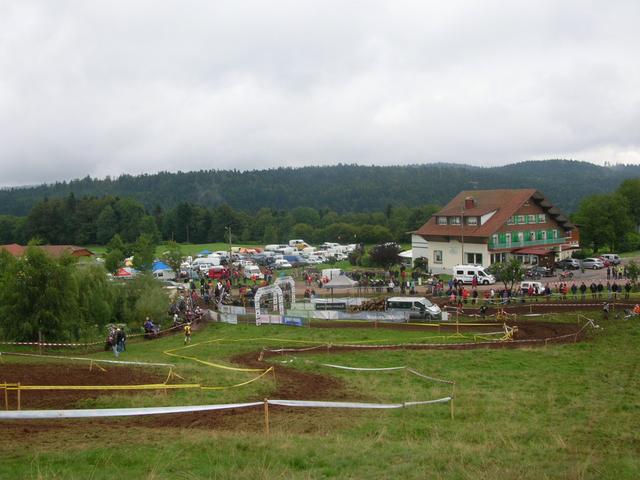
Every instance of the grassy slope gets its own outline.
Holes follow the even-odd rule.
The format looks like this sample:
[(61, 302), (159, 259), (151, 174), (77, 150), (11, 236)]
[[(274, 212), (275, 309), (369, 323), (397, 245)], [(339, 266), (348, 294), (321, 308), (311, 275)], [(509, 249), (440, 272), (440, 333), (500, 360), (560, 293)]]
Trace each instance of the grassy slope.
[[(0, 443), (0, 478), (197, 478), (497, 478), (637, 478), (640, 468), (640, 445), (637, 432), (640, 349), (640, 325), (623, 322), (608, 326), (590, 342), (533, 349), (494, 351), (401, 351), (307, 356), (303, 359), (363, 366), (409, 365), (426, 373), (457, 380), (456, 417), (452, 422), (446, 404), (393, 411), (308, 410), (295, 413), (272, 412), (270, 439), (262, 434), (259, 414), (255, 426), (243, 424), (238, 430), (150, 430), (140, 427), (123, 429), (121, 421), (114, 421), (114, 429), (78, 429), (39, 433), (28, 439), (30, 446)], [(287, 338), (312, 338), (324, 341), (389, 339), (403, 341), (424, 333), (399, 332), (235, 327), (218, 325), (196, 335), (193, 339), (275, 337), (283, 340), (196, 347), (200, 354), (214, 361), (267, 344), (285, 343)], [(350, 373), (330, 370), (297, 360), (292, 363), (299, 368), (342, 377), (353, 396), (370, 401), (418, 400), (447, 394), (447, 388), (427, 385), (403, 374)], [(217, 402), (261, 398), (271, 389), (269, 380), (245, 389), (195, 398), (201, 394), (180, 393), (169, 401), (190, 400)], [(189, 380), (224, 381), (243, 379), (250, 374), (221, 372), (178, 360), (179, 372)], [(166, 361), (160, 350), (180, 343), (176, 337), (131, 346), (127, 359)], [(117, 397), (93, 403), (106, 406), (128, 403)], [(164, 399), (151, 393), (143, 403), (150, 404)]]

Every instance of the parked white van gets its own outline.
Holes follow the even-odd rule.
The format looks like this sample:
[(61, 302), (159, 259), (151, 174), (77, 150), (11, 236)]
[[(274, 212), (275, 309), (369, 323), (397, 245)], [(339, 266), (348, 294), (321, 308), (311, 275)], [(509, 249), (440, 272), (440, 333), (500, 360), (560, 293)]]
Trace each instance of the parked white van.
[(486, 272), (482, 266), (478, 265), (458, 265), (453, 267), (453, 278), (458, 281), (462, 281), (464, 283), (472, 283), (474, 275), (475, 277), (476, 275), (478, 284), (486, 285), (493, 284), (497, 281), (494, 276)]
[(220, 257), (202, 257), (194, 260), (192, 264), (192, 268), (204, 272), (208, 272), (208, 270), (214, 266), (220, 266)]
[(172, 270), (157, 270), (153, 272), (152, 271), (152, 276), (157, 279), (162, 280), (175, 280), (176, 276), (175, 272)]
[(424, 297), (391, 297), (386, 300), (386, 310), (392, 312), (408, 312), (411, 319), (441, 320), (442, 314), (440, 307), (434, 304)]
[(535, 281), (521, 281), (520, 284), (520, 292), (527, 295), (529, 287), (533, 288), (534, 295), (542, 295), (544, 292), (544, 288), (541, 282)]
[(256, 265), (245, 265), (243, 270), (243, 274), (244, 278), (249, 279), (250, 279), (254, 276), (258, 279), (264, 279), (264, 274), (261, 272), (260, 268)]

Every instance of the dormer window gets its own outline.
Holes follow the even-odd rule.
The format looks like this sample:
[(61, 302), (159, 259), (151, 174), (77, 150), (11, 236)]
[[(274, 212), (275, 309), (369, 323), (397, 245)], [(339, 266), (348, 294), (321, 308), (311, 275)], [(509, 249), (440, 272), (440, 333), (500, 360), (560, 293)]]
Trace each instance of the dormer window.
[(461, 217), (459, 216), (451, 216), (453, 217), (449, 217), (450, 224), (453, 225), (460, 225), (461, 223)]
[(439, 216), (438, 218), (437, 216), (437, 224), (440, 225), (447, 225), (447, 217), (443, 216)]
[(476, 226), (478, 223), (478, 217), (471, 216), (473, 217), (466, 217), (466, 221), (467, 225), (474, 226)]

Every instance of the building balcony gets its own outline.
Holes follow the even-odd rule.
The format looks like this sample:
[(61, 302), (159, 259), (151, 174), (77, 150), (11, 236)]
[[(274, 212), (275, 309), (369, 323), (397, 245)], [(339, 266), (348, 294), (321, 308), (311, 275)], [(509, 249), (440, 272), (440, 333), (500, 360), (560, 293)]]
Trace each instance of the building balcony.
[(494, 242), (490, 240), (488, 244), (488, 250), (515, 249), (536, 246), (553, 246), (576, 243), (569, 237), (565, 238), (561, 238), (517, 241), (503, 242)]

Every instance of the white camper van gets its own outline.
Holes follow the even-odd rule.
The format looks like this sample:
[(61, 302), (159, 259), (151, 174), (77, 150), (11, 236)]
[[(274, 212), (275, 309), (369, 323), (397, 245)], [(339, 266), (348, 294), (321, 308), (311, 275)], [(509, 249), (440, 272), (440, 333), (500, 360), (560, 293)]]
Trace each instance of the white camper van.
[(220, 266), (220, 257), (202, 257), (194, 260), (192, 264), (192, 268), (198, 270), (202, 272), (208, 272), (209, 269), (215, 266)]
[(157, 270), (153, 272), (152, 271), (152, 276), (157, 279), (162, 280), (175, 280), (176, 276), (175, 272), (172, 270)]
[(483, 266), (479, 265), (458, 265), (453, 267), (453, 279), (465, 283), (471, 284), (475, 275), (477, 278), (477, 283), (480, 285), (486, 285), (493, 284), (497, 281), (494, 276), (486, 272)]
[(386, 305), (387, 311), (394, 312), (409, 313), (409, 318), (413, 319), (442, 320), (442, 313), (440, 307), (434, 304), (424, 297), (391, 297), (386, 300)]

